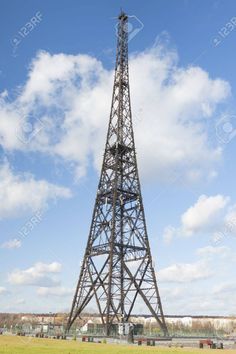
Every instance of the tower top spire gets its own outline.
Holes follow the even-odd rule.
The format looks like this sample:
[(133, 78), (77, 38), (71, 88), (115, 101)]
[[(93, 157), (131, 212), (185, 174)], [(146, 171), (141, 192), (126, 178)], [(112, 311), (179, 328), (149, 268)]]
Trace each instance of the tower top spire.
[(120, 20), (124, 20), (128, 19), (128, 15), (124, 12), (122, 8), (121, 7), (120, 15), (119, 13), (118, 19)]

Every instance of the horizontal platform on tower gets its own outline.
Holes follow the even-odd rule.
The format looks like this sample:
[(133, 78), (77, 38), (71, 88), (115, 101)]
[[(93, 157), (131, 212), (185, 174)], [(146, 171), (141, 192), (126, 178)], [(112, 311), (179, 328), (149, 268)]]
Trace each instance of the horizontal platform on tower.
[(114, 145), (109, 148), (111, 149), (109, 149), (112, 155), (115, 156), (117, 153), (120, 156), (124, 155), (129, 152), (132, 151), (132, 148), (131, 148), (126, 145), (119, 143), (115, 143)]
[[(135, 251), (135, 252), (142, 251), (147, 252), (147, 248), (145, 247), (133, 245), (119, 243), (115, 242), (114, 245), (114, 254), (115, 252), (115, 247), (117, 247), (120, 249), (122, 246), (125, 254), (129, 254)], [(106, 244), (97, 245), (92, 247), (90, 255), (93, 256), (99, 254), (108, 254), (110, 251), (110, 244), (108, 243), (104, 243)], [(132, 258), (132, 260), (138, 260), (133, 258)]]

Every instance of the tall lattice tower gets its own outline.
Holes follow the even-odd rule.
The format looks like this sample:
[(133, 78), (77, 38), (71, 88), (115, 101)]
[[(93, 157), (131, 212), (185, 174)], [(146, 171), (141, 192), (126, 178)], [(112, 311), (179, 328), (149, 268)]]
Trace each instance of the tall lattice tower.
[(96, 305), (107, 335), (110, 334), (111, 325), (115, 322), (124, 323), (128, 322), (137, 300), (142, 299), (153, 316), (157, 321), (163, 332), (167, 335), (167, 328), (165, 322), (149, 245), (137, 165), (131, 114), (128, 63), (128, 16), (122, 12), (119, 17), (117, 53), (111, 111), (103, 162), (88, 240), (67, 326), (68, 331), (75, 320), (92, 300)]

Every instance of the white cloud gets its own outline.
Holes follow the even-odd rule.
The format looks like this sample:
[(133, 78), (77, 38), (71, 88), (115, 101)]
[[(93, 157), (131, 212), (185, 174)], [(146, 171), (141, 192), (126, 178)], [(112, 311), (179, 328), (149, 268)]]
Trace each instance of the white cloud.
[(164, 229), (163, 234), (163, 238), (164, 240), (167, 244), (171, 242), (176, 234), (176, 230), (175, 228), (171, 226), (168, 226)]
[[(109, 113), (113, 80), (113, 70), (109, 71), (104, 68), (101, 62), (87, 55), (50, 54), (41, 51), (31, 63), (26, 83), (22, 87), (17, 98), (11, 103), (4, 94), (0, 102), (0, 143), (7, 150), (21, 149), (25, 151), (33, 150), (59, 157), (63, 160), (75, 163), (75, 170), (78, 177), (86, 173), (90, 158), (97, 169), (101, 159)], [(226, 100), (230, 93), (230, 85), (223, 80), (210, 78), (207, 72), (199, 67), (178, 67), (177, 53), (160, 44), (142, 52), (130, 56), (130, 77), (136, 142), (142, 174), (149, 178), (159, 178), (165, 180), (174, 173), (190, 181), (205, 177), (210, 178), (216, 174), (215, 167), (222, 154), (220, 149), (209, 144), (205, 121), (216, 114), (218, 104)], [(25, 130), (25, 123), (28, 119), (33, 125), (33, 137), (29, 139)], [(22, 134), (25, 145), (19, 138)]]
[(212, 237), (216, 237), (218, 233), (230, 235), (236, 231), (236, 220), (235, 205), (230, 205), (230, 198), (226, 196), (220, 195), (211, 196), (201, 195), (193, 206), (189, 207), (180, 217), (180, 227), (174, 227), (170, 225), (163, 229), (163, 237), (164, 241), (169, 242), (175, 237), (190, 237), (201, 233), (211, 235)]
[(41, 296), (53, 296), (62, 297), (66, 296), (71, 295), (75, 292), (74, 291), (73, 289), (69, 289), (64, 287), (50, 287), (52, 288), (45, 287), (41, 287), (37, 289), (37, 294)]
[(7, 289), (4, 287), (0, 286), (0, 295), (3, 295), (8, 293)]
[(209, 197), (205, 195), (201, 195), (195, 204), (191, 207), (182, 215), (181, 219), (182, 223), (182, 227), (185, 235), (190, 236), (194, 233), (204, 230), (212, 225), (214, 225), (221, 212), (229, 202), (229, 197), (225, 197), (221, 195), (211, 196)]
[(175, 282), (179, 283), (190, 282), (208, 278), (213, 275), (212, 271), (209, 269), (207, 263), (203, 261), (197, 261), (199, 262), (191, 263), (177, 263), (165, 268), (160, 270), (157, 275), (160, 282)]
[(58, 273), (60, 272), (62, 267), (60, 263), (56, 262), (53, 262), (49, 264), (47, 264), (39, 262), (35, 264), (34, 269), (41, 273)]
[(61, 264), (57, 262), (55, 262), (48, 264), (42, 263), (38, 262), (40, 263), (37, 263), (32, 267), (25, 270), (19, 270), (17, 269), (13, 271), (13, 272), (9, 274), (8, 279), (11, 284), (18, 285), (28, 285), (44, 287), (51, 287), (59, 285), (59, 281), (51, 276), (50, 275), (61, 272)]
[(7, 162), (6, 162), (0, 166), (0, 219), (8, 217), (17, 216), (30, 212), (33, 212), (47, 206), (48, 200), (54, 200), (58, 198), (68, 198), (72, 195), (69, 189), (56, 185), (50, 183), (44, 180), (37, 180), (30, 174), (14, 174)]
[[(214, 314), (229, 315), (232, 311), (236, 285), (233, 281), (227, 281), (226, 277), (231, 279), (234, 275), (236, 255), (234, 250), (226, 246), (215, 246), (209, 245), (197, 249), (195, 254), (199, 257), (197, 261), (192, 263), (179, 263), (173, 264), (157, 273), (161, 284), (160, 289), (162, 294), (162, 288), (164, 296), (162, 295), (163, 303), (164, 307), (168, 313), (197, 314)], [(191, 281), (191, 286), (188, 285)]]
[(4, 92), (0, 94), (0, 145), (2, 145), (5, 149), (9, 150), (16, 149), (20, 149), (21, 144), (20, 140), (19, 140), (16, 132), (19, 131), (21, 122), (19, 113), (16, 109), (14, 105), (14, 101), (12, 104), (8, 103), (8, 94), (5, 90)]
[(19, 299), (17, 299), (14, 301), (16, 305), (21, 305), (26, 303), (25, 299), (21, 298)]
[(1, 246), (0, 244), (0, 248), (11, 249), (20, 248), (21, 246), (21, 241), (18, 239), (11, 239), (11, 240), (4, 242)]
[(232, 296), (235, 297), (236, 285), (236, 283), (232, 282), (222, 282), (222, 283), (215, 285), (213, 289), (213, 294), (223, 294), (232, 293)]
[(178, 286), (172, 286), (176, 284), (171, 284), (169, 283), (167, 287), (161, 287), (161, 296), (166, 300), (171, 303), (173, 300), (176, 301), (182, 299), (188, 293), (188, 289), (185, 284), (178, 284)]
[[(175, 314), (177, 313), (187, 315), (231, 315), (234, 311), (234, 304), (236, 284), (232, 281), (227, 281), (224, 274), (228, 274), (232, 278), (234, 274), (234, 269), (235, 265), (229, 259), (226, 263), (224, 258), (216, 256), (214, 258), (202, 260), (191, 264), (205, 263), (206, 274), (209, 274), (209, 277), (203, 278), (196, 281), (189, 282), (173, 281), (177, 277), (176, 273), (171, 277), (171, 281), (160, 282), (160, 290), (165, 313), (171, 314)], [(180, 267), (178, 271), (182, 271)]]
[(230, 248), (225, 246), (216, 247), (210, 246), (206, 246), (206, 247), (199, 248), (196, 252), (198, 256), (205, 257), (203, 258), (208, 258), (216, 256), (221, 258), (225, 258), (230, 256), (231, 252)]

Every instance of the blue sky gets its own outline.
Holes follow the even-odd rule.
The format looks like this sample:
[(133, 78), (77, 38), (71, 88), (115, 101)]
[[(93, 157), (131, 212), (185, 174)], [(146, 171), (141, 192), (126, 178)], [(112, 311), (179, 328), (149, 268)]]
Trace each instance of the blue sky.
[[(116, 42), (115, 28), (117, 15), (122, 7), (131, 17), (129, 49), (131, 97), (139, 167), (150, 241), (165, 312), (169, 314), (235, 314), (233, 301), (236, 289), (234, 274), (236, 258), (236, 195), (234, 185), (236, 169), (234, 162), (236, 136), (235, 68), (236, 14), (234, 1), (150, 1), (146, 3), (139, 1), (71, 1), (1, 1), (0, 22), (0, 209), (0, 312), (11, 311), (49, 312), (69, 309), (87, 239), (105, 139), (111, 101)], [(140, 303), (139, 312), (148, 312)]]

